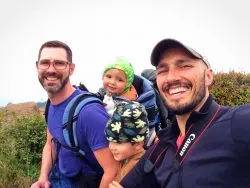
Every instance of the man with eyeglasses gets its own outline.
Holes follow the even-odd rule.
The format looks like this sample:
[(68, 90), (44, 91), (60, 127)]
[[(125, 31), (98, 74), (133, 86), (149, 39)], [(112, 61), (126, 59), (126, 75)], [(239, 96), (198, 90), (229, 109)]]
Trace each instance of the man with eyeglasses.
[[(69, 102), (77, 95), (81, 94), (82, 91), (72, 85), (70, 81), (70, 76), (74, 73), (75, 65), (72, 61), (72, 52), (68, 45), (60, 41), (48, 41), (41, 46), (36, 64), (39, 82), (46, 91), (49, 99), (51, 103), (49, 109), (47, 127), (47, 139), (43, 150), (41, 170), (39, 179), (30, 187), (35, 188), (64, 187), (92, 187), (90, 188), (98, 187), (107, 188), (109, 184), (115, 177), (118, 169), (118, 164), (114, 159), (108, 147), (108, 142), (104, 135), (104, 128), (109, 117), (101, 104), (94, 103), (84, 106), (80, 112), (77, 122), (77, 136), (80, 147), (86, 153), (86, 157), (92, 164), (91, 166), (83, 160), (72, 151), (52, 141), (64, 142), (62, 125), (62, 121), (64, 110)], [(95, 169), (92, 168), (94, 164)]]

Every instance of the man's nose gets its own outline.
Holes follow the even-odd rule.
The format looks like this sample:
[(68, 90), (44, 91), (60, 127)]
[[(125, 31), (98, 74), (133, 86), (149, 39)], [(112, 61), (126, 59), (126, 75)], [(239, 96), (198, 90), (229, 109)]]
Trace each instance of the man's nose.
[(56, 70), (54, 66), (54, 62), (52, 61), (51, 60), (49, 66), (47, 70), (49, 72), (55, 72)]
[(173, 80), (177, 80), (179, 77), (177, 70), (176, 70), (172, 68), (171, 67), (168, 71), (167, 76), (166, 74), (166, 79), (170, 81)]

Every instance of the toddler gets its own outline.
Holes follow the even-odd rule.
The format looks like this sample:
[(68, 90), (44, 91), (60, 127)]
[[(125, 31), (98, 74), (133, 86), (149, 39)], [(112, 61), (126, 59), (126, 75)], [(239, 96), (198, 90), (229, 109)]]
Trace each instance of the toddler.
[(136, 164), (143, 155), (144, 155), (145, 151), (144, 147), (144, 143), (148, 136), (149, 131), (148, 124), (147, 113), (143, 105), (137, 102), (133, 101), (123, 101), (117, 105), (115, 110), (113, 114), (109, 120), (106, 125), (105, 132), (106, 137), (109, 142), (109, 147), (114, 157), (114, 159), (120, 162), (120, 169), (116, 178), (115, 181), (119, 182)]

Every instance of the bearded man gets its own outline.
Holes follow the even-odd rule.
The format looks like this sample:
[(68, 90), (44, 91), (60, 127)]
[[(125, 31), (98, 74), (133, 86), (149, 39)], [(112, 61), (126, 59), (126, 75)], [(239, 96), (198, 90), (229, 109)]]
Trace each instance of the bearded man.
[(209, 93), (209, 88), (213, 81), (213, 72), (208, 62), (198, 53), (194, 50), (178, 41), (173, 39), (164, 39), (157, 44), (154, 48), (151, 55), (151, 64), (156, 67), (156, 80), (159, 91), (166, 107), (175, 113), (176, 121), (164, 129), (159, 134), (159, 142), (148, 151), (144, 157), (140, 160), (132, 171), (121, 181), (121, 185), (113, 184), (113, 187), (136, 188), (140, 187), (183, 188), (250, 188), (250, 118), (250, 104), (230, 108), (217, 104)]
[(63, 136), (63, 130), (62, 119), (67, 105), (78, 95), (84, 93), (78, 88), (76, 88), (71, 84), (70, 79), (75, 69), (75, 65), (72, 60), (72, 51), (68, 45), (60, 41), (48, 41), (41, 46), (39, 52), (36, 66), (40, 83), (47, 93), (50, 103), (48, 114), (47, 129), (47, 139), (43, 150), (42, 159), (41, 171), (39, 179), (30, 187), (35, 188), (63, 187), (72, 188), (80, 187), (89, 188), (99, 188), (97, 187), (107, 188), (109, 184), (115, 177), (118, 170), (118, 163), (114, 160), (113, 156), (108, 147), (108, 142), (105, 137), (104, 132), (105, 125), (109, 118), (103, 105), (96, 103), (88, 104), (81, 109), (77, 120), (76, 133), (80, 149), (86, 153), (84, 159), (76, 152), (65, 146), (65, 140)]

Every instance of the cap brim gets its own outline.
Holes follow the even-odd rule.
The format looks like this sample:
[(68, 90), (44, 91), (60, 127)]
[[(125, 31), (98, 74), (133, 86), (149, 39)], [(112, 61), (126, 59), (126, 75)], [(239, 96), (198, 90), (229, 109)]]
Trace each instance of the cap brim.
[(164, 52), (165, 53), (168, 50), (174, 48), (182, 48), (188, 52), (193, 58), (198, 59), (202, 59), (207, 66), (209, 67), (208, 63), (204, 61), (203, 57), (197, 52), (191, 48), (174, 39), (165, 39), (156, 44), (156, 45), (153, 50), (151, 54), (151, 63), (153, 66), (157, 66), (159, 62), (160, 58)]

